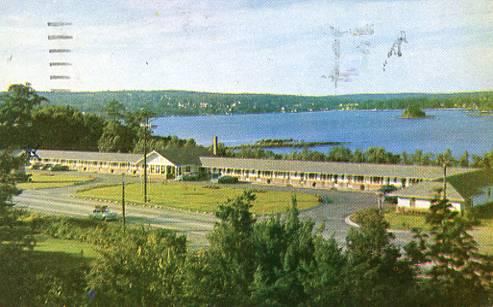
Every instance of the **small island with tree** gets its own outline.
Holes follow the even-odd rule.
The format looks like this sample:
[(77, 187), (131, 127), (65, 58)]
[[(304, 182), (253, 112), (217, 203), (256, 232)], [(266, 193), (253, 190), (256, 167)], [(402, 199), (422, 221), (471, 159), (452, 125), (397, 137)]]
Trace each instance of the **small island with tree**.
[(414, 105), (409, 105), (404, 111), (401, 116), (401, 118), (406, 119), (426, 118), (428, 117), (424, 111), (418, 106)]

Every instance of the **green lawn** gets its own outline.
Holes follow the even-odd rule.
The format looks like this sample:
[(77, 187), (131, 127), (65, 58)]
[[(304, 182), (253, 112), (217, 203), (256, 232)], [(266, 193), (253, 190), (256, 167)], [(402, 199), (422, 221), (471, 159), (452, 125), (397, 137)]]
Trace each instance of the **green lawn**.
[(92, 259), (96, 258), (97, 254), (92, 244), (78, 241), (76, 240), (67, 240), (51, 238), (44, 235), (37, 235), (36, 238), (36, 245), (34, 251), (40, 252), (63, 253), (74, 256), (81, 256), (85, 258)]
[(404, 213), (398, 213), (392, 210), (385, 213), (385, 218), (390, 224), (390, 228), (394, 229), (398, 229), (409, 230), (413, 228), (420, 228), (425, 230), (429, 229), (429, 225), (425, 223), (425, 219), (424, 215), (420, 215)]
[[(214, 212), (218, 204), (224, 202), (229, 198), (233, 198), (241, 194), (243, 189), (217, 185), (218, 188), (211, 188), (203, 184), (189, 183), (152, 183), (149, 187), (149, 198), (151, 204), (189, 210), (205, 212)], [(290, 206), (291, 200), (291, 192), (285, 191), (254, 191), (257, 198), (253, 204), (252, 211), (256, 213), (269, 213), (285, 211)], [(106, 186), (78, 192), (76, 196), (87, 198), (94, 198), (119, 201), (121, 198), (121, 186)], [(140, 183), (126, 185), (126, 199), (130, 202), (142, 204), (143, 197), (141, 184)], [(312, 194), (301, 194), (297, 194), (298, 208), (303, 209), (315, 206), (319, 204), (318, 197)]]
[[(481, 222), (479, 226), (474, 227), (471, 233), (479, 244), (481, 253), (482, 252), (493, 256), (493, 204), (482, 207), (478, 213)], [(394, 211), (385, 212), (385, 218), (390, 224), (390, 229), (399, 229), (408, 230), (415, 227), (420, 228), (425, 230), (429, 229), (429, 225), (425, 224), (425, 215), (417, 215), (402, 213), (398, 213)]]
[(24, 183), (17, 184), (17, 187), (21, 189), (38, 189), (53, 188), (70, 186), (94, 180), (94, 177), (88, 176), (84, 176), (73, 174), (66, 173), (46, 172), (32, 172), (31, 177), (32, 181)]

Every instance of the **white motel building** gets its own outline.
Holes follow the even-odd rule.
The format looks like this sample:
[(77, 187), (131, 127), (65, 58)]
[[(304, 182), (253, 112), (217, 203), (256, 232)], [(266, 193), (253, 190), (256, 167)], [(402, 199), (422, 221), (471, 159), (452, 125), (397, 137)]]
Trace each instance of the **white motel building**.
[[(191, 158), (179, 153), (169, 154), (152, 151), (146, 155), (148, 174), (152, 177), (171, 179), (183, 175), (204, 172), (214, 176), (235, 176), (241, 181), (264, 185), (289, 186), (303, 188), (375, 191), (386, 185), (392, 185), (400, 189), (391, 194), (398, 197), (398, 207), (413, 209), (422, 209), (429, 208), (432, 201), (438, 197), (443, 186), (443, 168), (435, 166), (399, 165), (381, 164), (328, 162), (232, 158), (212, 156)], [(52, 165), (65, 165), (72, 171), (138, 175), (143, 175), (144, 156), (140, 154), (93, 152), (48, 150), (40, 150), (36, 151), (38, 158), (31, 164)], [(447, 169), (447, 197), (457, 210), (462, 210), (468, 205), (476, 206), (493, 201), (493, 175), (491, 170), (482, 170), (471, 168), (452, 168)]]

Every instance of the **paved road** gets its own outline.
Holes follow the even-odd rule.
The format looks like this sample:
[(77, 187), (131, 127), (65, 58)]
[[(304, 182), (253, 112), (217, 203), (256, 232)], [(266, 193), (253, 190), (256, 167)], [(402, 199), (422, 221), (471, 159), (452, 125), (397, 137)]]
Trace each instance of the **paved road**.
[[(115, 212), (121, 215), (121, 206), (110, 203), (101, 203), (96, 201), (80, 199), (71, 196), (79, 189), (91, 187), (103, 184), (116, 184), (120, 182), (121, 177), (113, 175), (100, 175), (90, 174), (96, 177), (96, 180), (82, 185), (60, 188), (33, 190), (24, 190), (21, 195), (14, 197), (17, 206), (43, 213), (61, 215), (80, 217), (87, 217), (97, 203), (107, 205)], [(197, 245), (202, 245), (206, 244), (206, 240), (205, 236), (207, 232), (211, 231), (216, 220), (212, 215), (199, 214), (164, 208), (148, 208), (136, 206), (126, 206), (126, 214), (128, 223), (138, 223), (175, 230), (186, 234), (189, 239)], [(133, 182), (138, 181), (138, 178), (126, 178), (127, 182)]]
[[(97, 178), (91, 182), (82, 185), (60, 188), (36, 190), (26, 190), (20, 195), (13, 198), (17, 206), (44, 213), (72, 216), (85, 217), (91, 212), (95, 204), (103, 204), (92, 200), (87, 200), (71, 197), (77, 190), (104, 184), (117, 184), (121, 180), (120, 176), (100, 174), (91, 174)], [(126, 213), (129, 223), (138, 223), (170, 229), (186, 234), (194, 245), (201, 246), (207, 243), (205, 236), (212, 228), (217, 219), (212, 215), (195, 213), (165, 208), (147, 208), (136, 206), (127, 206)], [(344, 219), (353, 212), (363, 208), (375, 206), (376, 200), (375, 194), (358, 192), (326, 191), (304, 189), (302, 192), (328, 195), (332, 202), (327, 205), (323, 205), (301, 212), (302, 217), (313, 219), (317, 224), (325, 223), (326, 227), (325, 234), (329, 235), (333, 234), (338, 241), (343, 242), (350, 226), (345, 223)], [(121, 214), (121, 207), (114, 204), (103, 203), (111, 207), (113, 211)], [(256, 189), (263, 189), (285, 190), (289, 188), (255, 186)], [(127, 177), (127, 182), (137, 182), (139, 178)]]
[[(329, 204), (320, 206), (302, 212), (303, 217), (311, 218), (318, 225), (325, 222), (325, 230), (324, 235), (328, 236), (332, 236), (339, 242), (344, 242), (347, 234), (351, 226), (346, 223), (345, 219), (354, 212), (363, 208), (376, 207), (377, 200), (375, 193), (364, 192), (329, 191), (325, 193), (333, 201)], [(411, 238), (410, 232), (405, 231), (393, 231), (397, 244), (402, 245), (408, 242)]]

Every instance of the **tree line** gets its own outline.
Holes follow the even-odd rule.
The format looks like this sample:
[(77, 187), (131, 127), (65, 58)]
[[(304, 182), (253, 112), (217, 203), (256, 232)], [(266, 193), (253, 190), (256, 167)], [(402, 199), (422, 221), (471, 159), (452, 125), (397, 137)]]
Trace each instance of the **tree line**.
[(415, 105), (421, 108), (464, 108), (478, 110), (493, 110), (493, 91), (443, 94), (406, 93), (398, 94), (366, 94), (326, 96), (279, 95), (271, 94), (235, 94), (164, 90), (160, 91), (118, 91), (63, 93), (41, 93), (55, 105), (69, 105), (81, 111), (98, 113), (102, 114), (107, 102), (113, 100), (119, 101), (130, 111), (137, 111), (144, 107), (158, 116), (181, 115), (233, 114), (284, 112), (299, 112), (322, 111), (350, 108), (355, 109), (404, 109), (411, 105)]
[[(17, 193), (13, 171), (20, 162), (4, 151), (0, 156), (0, 258), (2, 259), (0, 287), (0, 305), (30, 306), (44, 304), (52, 305), (131, 306), (474, 306), (489, 306), (493, 303), (492, 280), (492, 258), (478, 253), (478, 245), (469, 233), (474, 221), (469, 215), (463, 216), (451, 210), (447, 200), (436, 200), (426, 218), (431, 227), (429, 232), (414, 231), (414, 239), (402, 248), (394, 243), (394, 235), (387, 230), (389, 226), (381, 212), (376, 209), (368, 209), (356, 217), (361, 228), (351, 228), (342, 245), (324, 231), (324, 225), (315, 225), (310, 219), (301, 219), (294, 196), (286, 214), (257, 218), (250, 211), (256, 196), (248, 190), (236, 198), (219, 205), (216, 214), (218, 221), (207, 237), (209, 245), (205, 248), (193, 249), (188, 246), (184, 236), (163, 229), (137, 228), (129, 229), (125, 232), (116, 227), (100, 226), (86, 228), (67, 220), (49, 227), (55, 227), (57, 238), (90, 240), (97, 246), (98, 256), (92, 264), (75, 266), (67, 273), (40, 270), (43, 264), (33, 251), (36, 241), (32, 231), (40, 226), (36, 219), (26, 219), (20, 210), (12, 208), (11, 197)], [(76, 237), (73, 233), (78, 226), (80, 234)]]
[(401, 152), (403, 153), (395, 153), (387, 151), (381, 147), (370, 147), (365, 150), (357, 149), (353, 151), (345, 146), (334, 146), (329, 149), (327, 153), (305, 149), (298, 152), (294, 151), (290, 153), (284, 154), (278, 153), (253, 146), (244, 145), (237, 148), (230, 148), (219, 143), (218, 152), (220, 156), (230, 157), (247, 158), (289, 160), (321, 161), (330, 162), (372, 163), (383, 164), (417, 165), (426, 166), (442, 166), (442, 161), (446, 160), (449, 166), (462, 167), (492, 168), (493, 164), (493, 150), (481, 156), (476, 154), (470, 155), (466, 150), (459, 158), (455, 158), (450, 148), (439, 154), (426, 153), (421, 150), (417, 150), (413, 153)]
[(17, 84), (9, 87), (8, 91), (0, 97), (0, 148), (15, 147), (20, 148), (91, 151), (120, 152), (124, 153), (131, 152), (142, 153), (144, 136), (148, 138), (151, 148), (158, 150), (176, 150), (184, 147), (194, 149), (201, 152), (207, 152), (207, 148), (197, 145), (193, 139), (184, 140), (173, 136), (165, 137), (153, 136), (150, 129), (145, 129), (142, 125), (146, 117), (154, 115), (146, 109), (130, 112), (120, 103), (116, 101), (110, 101), (105, 104), (104, 112), (100, 114), (82, 112), (70, 106), (49, 104), (47, 99), (39, 94), (28, 84)]

